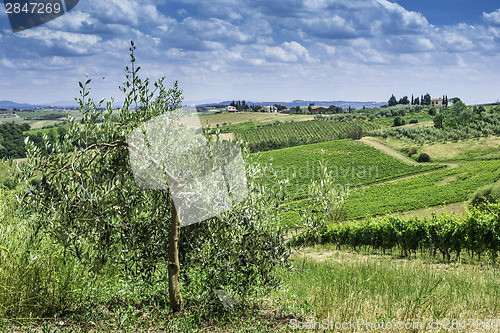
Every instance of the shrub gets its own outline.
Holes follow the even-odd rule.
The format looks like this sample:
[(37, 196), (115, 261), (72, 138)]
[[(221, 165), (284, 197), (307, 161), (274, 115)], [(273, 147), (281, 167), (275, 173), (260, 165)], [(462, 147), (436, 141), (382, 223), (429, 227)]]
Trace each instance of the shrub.
[(396, 127), (401, 126), (402, 124), (401, 118), (399, 116), (395, 118), (394, 117), (394, 121), (393, 126)]
[(411, 156), (417, 153), (417, 149), (415, 147), (411, 147), (408, 151), (408, 155)]
[(409, 121), (409, 124), (414, 124), (418, 123), (418, 120), (414, 119), (413, 119)]
[(478, 189), (471, 197), (469, 205), (478, 209), (482, 209), (489, 204), (496, 203), (500, 203), (500, 181), (497, 181), (496, 183), (484, 186)]
[(422, 153), (418, 156), (417, 161), (420, 162), (430, 162), (431, 160), (430, 156), (429, 155), (425, 153)]
[(11, 190), (15, 189), (17, 184), (16, 184), (15, 180), (11, 177), (10, 177), (6, 179), (5, 179), (2, 185), (7, 189)]
[(365, 132), (364, 131), (363, 127), (359, 126), (350, 126), (346, 128), (345, 133), (346, 137), (351, 138), (349, 139), (357, 140), (361, 139), (364, 135)]

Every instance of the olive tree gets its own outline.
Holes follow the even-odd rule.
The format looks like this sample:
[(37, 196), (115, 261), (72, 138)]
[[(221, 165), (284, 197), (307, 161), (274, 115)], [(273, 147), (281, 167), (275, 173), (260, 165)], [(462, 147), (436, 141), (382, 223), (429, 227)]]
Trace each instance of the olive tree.
[[(26, 138), (28, 160), (21, 170), (28, 187), (24, 199), (24, 206), (48, 232), (78, 259), (91, 266), (94, 272), (98, 273), (108, 264), (117, 264), (125, 273), (150, 278), (159, 262), (169, 255), (169, 286), (172, 308), (178, 310), (182, 308), (178, 279), (179, 268), (177, 242), (179, 230), (178, 218), (169, 190), (144, 190), (136, 185), (129, 163), (129, 153), (126, 138), (131, 131), (142, 123), (162, 114), (177, 109), (182, 103), (182, 93), (176, 81), (171, 89), (164, 88), (164, 78), (151, 84), (149, 79), (141, 79), (134, 54), (135, 47), (132, 41), (130, 49), (131, 65), (126, 67), (126, 80), (120, 88), (126, 96), (123, 106), (115, 111), (112, 100), (104, 105), (104, 99), (97, 103), (89, 96), (91, 79), (87, 77), (84, 82), (80, 82), (79, 108), (83, 119), (78, 120), (68, 115), (69, 129), (61, 140), (49, 140), (44, 138), (45, 149), (41, 149)], [(173, 246), (168, 246), (169, 235)]]
[[(192, 288), (202, 290), (208, 286), (213, 294), (221, 289), (231, 289), (242, 295), (249, 292), (251, 285), (270, 283), (275, 265), (286, 263), (289, 253), (279, 223), (281, 217), (275, 193), (265, 188), (261, 179), (268, 169), (258, 164), (247, 164), (245, 171), (248, 176), (248, 197), (230, 209), (200, 224), (185, 227), (186, 232), (181, 233), (181, 219), (171, 184), (182, 182), (186, 175), (168, 172), (163, 163), (152, 158), (147, 161), (162, 169), (167, 186), (145, 188), (140, 186), (129, 161), (135, 143), (128, 139), (133, 132), (141, 129), (152, 119), (178, 110), (182, 103), (182, 93), (176, 81), (170, 89), (164, 87), (164, 78), (152, 83), (147, 79), (141, 79), (134, 54), (135, 47), (132, 41), (130, 49), (131, 65), (125, 68), (126, 80), (120, 88), (126, 97), (122, 108), (114, 109), (112, 100), (104, 105), (104, 101), (96, 102), (89, 96), (91, 80), (87, 77), (80, 85), (79, 109), (82, 114), (82, 120), (67, 116), (69, 127), (63, 138), (52, 141), (45, 136), (43, 149), (26, 138), (27, 162), (20, 166), (26, 189), (22, 202), (23, 211), (45, 231), (65, 247), (66, 252), (90, 267), (96, 275), (109, 265), (117, 267), (126, 275), (151, 280), (159, 267), (168, 267), (168, 277), (170, 306), (175, 312), (183, 308), (179, 279), (183, 279)], [(184, 273), (180, 270), (180, 256), (183, 261)]]

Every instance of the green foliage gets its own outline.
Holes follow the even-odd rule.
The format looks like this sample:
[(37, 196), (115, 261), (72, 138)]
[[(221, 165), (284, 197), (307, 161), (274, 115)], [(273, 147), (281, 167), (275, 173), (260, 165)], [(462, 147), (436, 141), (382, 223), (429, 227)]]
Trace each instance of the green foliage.
[(42, 234), (33, 219), (19, 219), (16, 215), (16, 192), (0, 190), (0, 277), (0, 318), (17, 318), (21, 321), (28, 320), (39, 317), (49, 317), (73, 305), (79, 291), (88, 276), (88, 271), (77, 262), (65, 260), (63, 247), (55, 244), (49, 236)]
[(411, 156), (417, 153), (417, 149), (415, 147), (411, 147), (408, 151), (408, 155)]
[[(393, 217), (388, 217), (380, 219), (370, 219), (360, 222), (353, 222), (335, 225), (331, 225), (320, 238), (322, 243), (333, 243), (339, 246), (349, 246), (355, 249), (365, 246), (384, 251), (399, 249), (402, 255), (406, 256), (410, 253), (415, 253), (420, 249), (427, 249), (432, 251), (435, 255), (437, 251), (441, 252), (444, 258), (450, 260), (450, 254), (454, 253), (459, 257), (462, 251), (466, 250), (473, 255), (487, 252), (495, 259), (500, 249), (500, 206), (491, 206), (490, 212), (484, 213), (474, 210), (470, 212), (466, 218), (460, 219), (445, 215), (441, 216), (434, 215), (431, 219), (404, 219)], [(301, 238), (297, 238), (296, 242), (301, 242)]]
[(5, 188), (11, 190), (15, 189), (17, 185), (15, 181), (12, 177), (8, 177), (10, 178), (5, 179), (2, 184)]
[(359, 140), (363, 137), (365, 133), (365, 128), (364, 130), (363, 126), (351, 126), (353, 127), (349, 127), (345, 130), (345, 134), (346, 138), (349, 138), (353, 140)]
[(418, 156), (417, 161), (421, 163), (426, 162), (430, 162), (431, 160), (430, 156), (429, 155), (425, 153), (422, 153)]
[(24, 147), (24, 136), (23, 132), (27, 129), (29, 129), (29, 125), (19, 125), (12, 123), (7, 123), (3, 124), (0, 124), (0, 158), (22, 158), (26, 156), (26, 151)]
[(410, 102), (407, 96), (403, 96), (405, 97), (400, 98), (398, 102), (398, 104), (402, 104), (405, 105), (410, 104)]
[(388, 105), (391, 106), (395, 106), (397, 104), (397, 100), (395, 96), (393, 94), (390, 99), (388, 101)]
[(404, 120), (403, 122), (399, 116), (397, 117), (395, 117), (393, 122), (393, 126), (396, 127), (404, 125)]
[[(169, 214), (168, 193), (160, 191), (144, 191), (136, 187), (128, 161), (128, 151), (125, 139), (132, 129), (142, 122), (175, 108), (181, 101), (181, 93), (176, 84), (169, 91), (163, 87), (163, 79), (156, 82), (152, 91), (149, 87), (149, 80), (138, 78), (139, 67), (135, 68), (134, 45), (131, 49), (131, 68), (126, 67), (126, 81), (121, 89), (126, 95), (124, 105), (118, 116), (112, 115), (113, 109), (111, 101), (105, 108), (101, 108), (103, 101), (96, 103), (89, 97), (90, 78), (80, 84), (79, 108), (83, 115), (82, 125), (68, 115), (69, 129), (63, 140), (49, 140), (49, 136), (44, 135), (44, 151), (27, 139), (28, 161), (21, 175), (26, 182), (27, 191), (23, 203), (26, 213), (36, 217), (35, 222), (54, 237), (67, 251), (77, 257), (81, 262), (92, 266), (95, 272), (99, 272), (108, 262), (119, 265), (126, 275), (151, 277), (159, 262), (163, 262), (165, 257)], [(42, 181), (34, 188), (28, 181), (35, 175), (42, 175)], [(98, 118), (103, 119), (102, 123), (95, 122)]]
[(227, 212), (216, 218), (183, 228), (181, 233), (180, 254), (182, 284), (188, 286), (186, 293), (194, 299), (203, 302), (208, 302), (217, 307), (221, 308), (220, 302), (213, 302), (217, 299), (214, 294), (217, 290), (223, 290), (239, 300), (261, 288), (267, 288), (277, 284), (276, 268), (287, 264), (287, 260), (290, 254), (284, 235), (285, 230), (281, 229), (282, 211), (276, 209), (280, 202), (275, 192), (276, 188), (264, 186), (264, 175), (274, 172), (271, 166), (258, 163), (248, 164), (248, 174), (249, 197), (232, 210)]
[(477, 190), (472, 196), (470, 200), (470, 206), (480, 209), (484, 209), (488, 204), (495, 203), (500, 203), (500, 181), (495, 182), (497, 183), (490, 184), (482, 187)]
[(421, 105), (430, 105), (431, 103), (431, 97), (428, 93), (426, 94), (425, 94), (421, 100)]
[(23, 116), (24, 120), (30, 121), (37, 120), (57, 120), (63, 117), (64, 117), (64, 115), (60, 113), (46, 113), (38, 112), (33, 115), (34, 116), (28, 116), (24, 117)]
[(457, 102), (451, 107), (442, 109), (434, 118), (434, 127), (416, 127), (394, 128), (379, 130), (369, 133), (372, 135), (384, 137), (392, 136), (401, 139), (407, 138), (422, 144), (426, 142), (430, 142), (466, 139), (473, 138), (486, 137), (491, 135), (500, 134), (500, 112), (494, 108), (479, 112), (479, 108), (475, 113), (471, 107), (466, 107), (462, 102)]
[[(346, 218), (343, 209), (343, 205), (348, 193), (346, 189), (338, 187), (334, 179), (328, 170), (326, 161), (323, 157), (320, 162), (320, 173), (318, 181), (313, 180), (310, 186), (309, 190), (311, 198), (308, 202), (307, 209), (299, 211), (299, 216), (304, 230), (299, 237), (306, 243), (313, 243), (321, 242), (321, 236), (326, 230), (328, 223), (338, 223)], [(326, 153), (322, 150), (322, 154)]]
[(387, 138), (385, 137), (392, 136), (401, 139), (409, 139), (421, 144), (428, 142), (445, 142), (450, 140), (455, 141), (462, 139), (478, 138), (496, 134), (500, 134), (500, 113), (496, 114), (484, 115), (481, 121), (475, 122), (470, 122), (466, 125), (453, 128), (445, 128), (440, 122), (440, 115), (435, 116), (435, 127), (403, 127), (379, 130), (369, 133), (372, 135)]
[(438, 129), (442, 129), (443, 128), (444, 116), (444, 115), (440, 113), (434, 117), (434, 127)]

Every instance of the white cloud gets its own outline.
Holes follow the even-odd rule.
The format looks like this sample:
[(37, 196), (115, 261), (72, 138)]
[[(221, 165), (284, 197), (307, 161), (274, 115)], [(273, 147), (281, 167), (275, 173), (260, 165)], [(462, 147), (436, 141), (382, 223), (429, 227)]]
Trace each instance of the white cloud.
[(11, 60), (3, 58), (3, 59), (0, 60), (0, 62), (2, 66), (3, 67), (7, 68), (12, 69), (16, 68), (16, 66)]
[(290, 42), (284, 42), (281, 46), (271, 47), (266, 46), (264, 54), (267, 60), (273, 62), (277, 61), (278, 62), (312, 62), (313, 60), (309, 55), (308, 50), (300, 44), (294, 41)]
[(444, 43), (450, 50), (457, 51), (468, 51), (473, 49), (474, 47), (474, 43), (466, 37), (463, 35), (453, 32), (448, 32), (443, 35), (443, 39)]
[(206, 41), (216, 41), (238, 43), (247, 43), (253, 36), (243, 32), (236, 26), (224, 20), (214, 18), (207, 20), (201, 20), (190, 17), (183, 21), (180, 28), (188, 34), (194, 36), (198, 39)]
[(483, 12), (483, 19), (489, 24), (496, 26), (500, 26), (500, 9), (497, 9), (499, 10), (489, 13)]
[(91, 30), (95, 30), (99, 23), (97, 20), (88, 13), (85, 13), (81, 11), (73, 10), (55, 20), (49, 22), (49, 23), (45, 26), (55, 30), (74, 31), (82, 32)]
[(326, 51), (327, 54), (331, 56), (336, 54), (337, 52), (337, 48), (334, 46), (323, 43), (318, 43), (318, 46), (322, 48)]
[(379, 11), (381, 24), (383, 31), (381, 32), (388, 34), (415, 33), (422, 32), (429, 28), (429, 24), (425, 17), (421, 14), (416, 12), (406, 10), (401, 6), (399, 4), (390, 2), (386, 0), (375, 0), (383, 7), (384, 11)]
[(81, 10), (87, 10), (102, 23), (121, 23), (119, 24), (138, 26), (157, 25), (164, 22), (164, 17), (162, 13), (160, 13), (154, 3), (149, 0), (140, 1), (128, 0), (108, 0), (106, 1), (93, 1)]
[(54, 49), (59, 55), (84, 55), (93, 54), (99, 50), (96, 50), (96, 45), (103, 39), (99, 36), (86, 34), (65, 32), (61, 31), (52, 31), (46, 28), (41, 28), (37, 29), (32, 29), (24, 31), (18, 34), (23, 38), (32, 42), (36, 41), (40, 42), (42, 46), (50, 49)]
[(305, 18), (300, 20), (302, 24), (302, 29), (306, 32), (314, 36), (332, 39), (355, 38), (358, 34), (352, 22), (348, 22), (347, 20), (342, 17), (336, 15), (331, 17), (311, 18)]
[(418, 37), (417, 39), (416, 37), (416, 42), (415, 44), (416, 48), (417, 48), (423, 51), (429, 51), (434, 49), (435, 48), (431, 40), (425, 37)]

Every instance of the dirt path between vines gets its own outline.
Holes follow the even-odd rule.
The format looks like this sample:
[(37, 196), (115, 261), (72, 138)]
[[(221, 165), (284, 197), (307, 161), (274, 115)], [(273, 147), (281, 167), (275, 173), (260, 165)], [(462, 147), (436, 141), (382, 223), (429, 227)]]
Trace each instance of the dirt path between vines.
[(400, 154), (400, 153), (393, 149), (389, 147), (378, 142), (374, 141), (371, 140), (370, 137), (364, 137), (359, 140), (360, 141), (377, 149), (387, 154), (388, 155), (395, 157), (404, 162), (410, 164), (414, 165), (418, 165), (419, 163)]
[[(358, 140), (383, 152), (388, 155), (392, 156), (408, 164), (415, 165), (421, 164), (403, 155), (397, 151), (383, 144), (373, 140), (369, 137), (364, 137)], [(433, 163), (439, 165), (445, 165), (451, 168), (455, 168), (460, 165), (457, 163)], [(418, 174), (414, 175), (407, 176), (409, 178), (413, 176), (420, 175), (422, 174)], [(431, 173), (436, 170), (432, 170)], [(398, 178), (397, 181), (402, 178)]]

